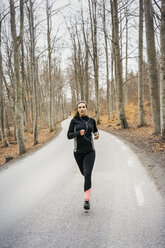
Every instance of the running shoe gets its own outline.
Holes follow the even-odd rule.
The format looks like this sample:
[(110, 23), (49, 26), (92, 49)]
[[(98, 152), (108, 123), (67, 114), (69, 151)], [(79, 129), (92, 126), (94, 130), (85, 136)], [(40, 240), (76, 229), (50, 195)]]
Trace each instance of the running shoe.
[(85, 210), (89, 210), (90, 208), (90, 202), (88, 201), (84, 201), (84, 208)]

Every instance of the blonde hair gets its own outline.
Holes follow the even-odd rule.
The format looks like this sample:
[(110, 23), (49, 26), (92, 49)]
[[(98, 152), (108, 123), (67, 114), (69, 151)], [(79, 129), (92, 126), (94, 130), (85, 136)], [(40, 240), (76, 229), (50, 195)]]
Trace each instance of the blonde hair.
[(78, 106), (80, 103), (84, 103), (87, 109), (87, 103), (85, 101), (81, 101), (79, 102), (78, 102), (73, 112), (72, 116), (74, 117), (78, 117), (79, 115), (78, 110)]

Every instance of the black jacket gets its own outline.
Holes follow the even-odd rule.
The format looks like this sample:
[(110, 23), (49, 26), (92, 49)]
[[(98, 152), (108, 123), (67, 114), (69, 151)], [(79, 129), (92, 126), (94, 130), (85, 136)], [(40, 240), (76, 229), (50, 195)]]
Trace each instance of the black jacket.
[[(94, 148), (92, 133), (94, 133), (98, 132), (98, 130), (96, 126), (96, 123), (94, 119), (87, 116), (87, 115), (83, 117), (78, 116), (76, 117), (75, 117), (71, 120), (69, 128), (67, 134), (68, 139), (73, 139), (74, 137), (74, 152), (79, 153), (85, 153), (96, 150)], [(82, 137), (80, 134), (80, 130), (83, 129), (85, 130), (85, 133)]]

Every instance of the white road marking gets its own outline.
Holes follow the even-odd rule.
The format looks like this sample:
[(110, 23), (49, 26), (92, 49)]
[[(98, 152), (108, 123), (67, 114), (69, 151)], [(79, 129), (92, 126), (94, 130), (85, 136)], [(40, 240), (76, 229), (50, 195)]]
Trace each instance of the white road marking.
[(120, 147), (124, 150), (126, 150), (128, 149), (124, 146), (122, 146)]
[(132, 157), (130, 157), (127, 162), (128, 166), (129, 167), (133, 167), (135, 164), (134, 158)]
[(136, 196), (137, 202), (139, 206), (143, 206), (145, 201), (143, 193), (141, 187), (138, 185), (134, 187)]

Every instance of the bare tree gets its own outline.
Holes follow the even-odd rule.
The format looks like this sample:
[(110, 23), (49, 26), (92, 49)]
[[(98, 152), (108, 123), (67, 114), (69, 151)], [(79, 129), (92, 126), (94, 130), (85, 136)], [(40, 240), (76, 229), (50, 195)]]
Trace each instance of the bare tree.
[(21, 26), (20, 28), (22, 31), (21, 30), (22, 34), (22, 38), (20, 42), (21, 42), (21, 50), (20, 54), (21, 52), (20, 60), (21, 66), (20, 64), (21, 70), (22, 81), (23, 91), (23, 102), (24, 114), (25, 130), (26, 131), (28, 131), (29, 130), (28, 125), (27, 110), (26, 111), (27, 105), (25, 94), (26, 94), (25, 91), (26, 74), (25, 71), (25, 61), (24, 44), (24, 38), (23, 40), (24, 32), (24, 14), (23, 3), (20, 7), (21, 15)]
[(78, 54), (78, 49), (76, 41), (76, 34), (74, 30), (75, 28), (73, 24), (72, 23), (70, 28), (66, 22), (66, 24), (67, 28), (69, 33), (72, 45), (73, 55), (72, 53), (72, 58), (71, 58), (74, 70), (73, 69), (74, 73), (72, 73), (72, 80), (70, 80), (70, 84), (72, 95), (75, 96), (75, 100), (71, 99), (74, 101), (72, 103), (74, 107), (75, 105), (75, 101), (78, 102), (79, 102), (80, 98), (80, 88), (79, 84), (78, 69), (78, 59), (77, 52)]
[(99, 100), (99, 69), (98, 54), (97, 37), (97, 1), (95, 0), (88, 0), (88, 2), (90, 18), (91, 31), (92, 49), (93, 54), (92, 58), (94, 70), (94, 76), (95, 88), (96, 106), (96, 116), (97, 122), (99, 125), (100, 121), (100, 117)]
[(127, 107), (128, 105), (128, 85), (127, 81), (128, 77), (128, 6), (127, 8), (128, 1), (126, 1), (125, 14), (125, 23), (126, 21), (125, 27), (126, 35), (125, 39), (126, 43), (126, 50), (125, 57), (126, 55), (125, 61), (126, 59), (125, 68), (125, 83), (126, 81), (125, 86), (125, 103)]
[(143, 79), (143, 0), (139, 0), (139, 51), (138, 68), (138, 126), (140, 127), (145, 125), (144, 114), (144, 96)]
[(165, 138), (165, 0), (161, 0), (161, 25), (160, 34), (161, 52), (161, 57), (160, 74), (160, 107), (161, 125), (161, 135), (164, 140)]
[(3, 91), (3, 72), (2, 59), (1, 42), (2, 38), (1, 34), (2, 24), (1, 12), (0, 14), (0, 122), (1, 132), (2, 146), (5, 147), (9, 145), (7, 141), (7, 139), (5, 131), (5, 127), (4, 123), (5, 125), (4, 116), (4, 108)]
[(85, 62), (84, 71), (85, 69), (84, 76), (84, 83), (85, 87), (84, 92), (85, 100), (88, 104), (89, 98), (89, 37), (88, 24), (86, 30), (85, 29), (85, 25), (83, 15), (83, 10), (81, 10), (82, 24), (82, 29), (84, 41), (85, 47), (85, 60), (84, 64)]
[(150, 92), (151, 100), (152, 116), (154, 131), (155, 134), (160, 132), (160, 102), (159, 95), (158, 78), (157, 65), (156, 58), (155, 39), (154, 31), (153, 16), (153, 9), (152, 5), (151, 0), (144, 0), (145, 23), (146, 31), (147, 54), (148, 60), (149, 79), (150, 83)]
[(103, 0), (103, 27), (104, 36), (105, 48), (106, 64), (106, 77), (107, 93), (106, 99), (107, 103), (107, 115), (109, 121), (110, 119), (110, 88), (109, 71), (109, 62), (108, 45), (108, 37), (106, 25), (106, 13), (105, 4), (105, 0)]
[(46, 0), (46, 6), (47, 22), (47, 34), (48, 50), (48, 57), (49, 73), (49, 78), (48, 76), (49, 81), (50, 97), (49, 115), (50, 121), (49, 119), (50, 124), (49, 122), (50, 128), (50, 132), (52, 132), (54, 128), (52, 127), (54, 126), (53, 123), (53, 91), (52, 74), (52, 54), (51, 39), (50, 34), (51, 36), (51, 6), (49, 6), (49, 2), (50, 1)]
[(112, 118), (114, 118), (114, 110), (116, 105), (115, 104), (115, 99), (116, 95), (115, 86), (114, 78), (115, 66), (115, 52), (114, 48), (115, 50), (114, 41), (114, 28), (113, 7), (112, 1), (110, 0), (111, 17), (111, 21), (112, 25), (111, 32), (112, 39), (111, 40), (111, 85), (110, 90), (111, 102), (112, 114)]
[(35, 36), (34, 19), (34, 2), (31, 1), (33, 0), (29, 0), (29, 7), (27, 7), (28, 9), (29, 15), (29, 19), (30, 37), (30, 41), (31, 59), (31, 66), (32, 76), (33, 94), (33, 141), (34, 145), (38, 144), (38, 102), (37, 85), (37, 81), (36, 64), (35, 47)]
[(78, 77), (80, 90), (80, 94), (81, 100), (84, 100), (84, 91), (85, 87), (84, 82), (84, 65), (83, 60), (82, 47), (80, 39), (81, 40), (80, 34), (78, 32), (77, 22), (75, 26), (76, 31), (77, 45), (77, 61)]
[[(18, 151), (20, 155), (26, 152), (26, 149), (24, 139), (24, 135), (23, 116), (23, 110), (22, 91), (22, 84), (20, 76), (20, 56), (19, 52), (20, 48), (20, 41), (22, 38), (22, 29), (20, 29), (20, 33), (18, 37), (17, 34), (16, 29), (15, 12), (14, 0), (10, 0), (10, 15), (11, 31), (13, 43), (14, 57), (14, 71), (15, 75), (16, 91), (16, 104), (15, 108), (16, 122), (16, 130), (18, 147)], [(23, 8), (23, 0), (20, 0), (20, 7)], [(21, 18), (22, 9), (20, 12), (20, 22), (22, 21), (22, 16)], [(20, 28), (22, 24), (20, 23)]]
[(121, 125), (122, 128), (128, 128), (127, 119), (126, 121), (124, 106), (123, 100), (123, 96), (122, 77), (122, 63), (120, 54), (119, 37), (119, 29), (118, 10), (118, 2), (117, 0), (113, 0), (112, 2), (113, 8), (113, 18), (114, 30), (114, 34), (115, 58), (115, 62), (116, 80), (116, 92), (117, 108), (118, 116), (119, 120), (118, 120)]

